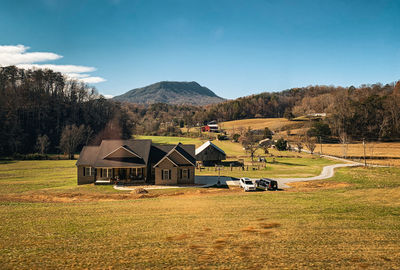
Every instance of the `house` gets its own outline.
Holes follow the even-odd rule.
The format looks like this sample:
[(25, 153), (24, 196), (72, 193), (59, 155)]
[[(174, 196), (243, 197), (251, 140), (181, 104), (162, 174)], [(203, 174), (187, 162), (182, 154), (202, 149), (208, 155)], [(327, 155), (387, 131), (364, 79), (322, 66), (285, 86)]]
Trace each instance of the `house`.
[(202, 145), (195, 150), (195, 155), (196, 159), (198, 162), (202, 162), (204, 164), (213, 164), (220, 163), (221, 161), (226, 159), (226, 155), (224, 151), (210, 141), (207, 141)]
[(201, 128), (202, 130), (202, 132), (219, 132), (219, 127), (216, 121), (212, 121), (210, 122), (206, 125)]
[(85, 146), (82, 150), (79, 158), (76, 164), (77, 168), (78, 184), (101, 183), (111, 183), (116, 181), (124, 183), (141, 184), (172, 185), (177, 184), (193, 184), (195, 176), (195, 168), (196, 162), (194, 145), (184, 145), (180, 143), (176, 145), (154, 145), (151, 140), (133, 140), (103, 140), (99, 146)]
[(328, 115), (325, 113), (311, 113), (306, 115), (309, 117), (325, 117)]

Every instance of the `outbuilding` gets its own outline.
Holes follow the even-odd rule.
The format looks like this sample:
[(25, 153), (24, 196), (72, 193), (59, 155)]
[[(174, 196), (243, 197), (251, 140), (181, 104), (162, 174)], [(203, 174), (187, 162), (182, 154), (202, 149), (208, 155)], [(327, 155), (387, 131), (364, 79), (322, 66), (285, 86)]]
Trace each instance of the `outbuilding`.
[(220, 163), (221, 161), (226, 159), (226, 155), (224, 151), (210, 141), (207, 141), (202, 145), (195, 150), (195, 155), (197, 163), (198, 162), (202, 162), (204, 166), (205, 165), (210, 165)]

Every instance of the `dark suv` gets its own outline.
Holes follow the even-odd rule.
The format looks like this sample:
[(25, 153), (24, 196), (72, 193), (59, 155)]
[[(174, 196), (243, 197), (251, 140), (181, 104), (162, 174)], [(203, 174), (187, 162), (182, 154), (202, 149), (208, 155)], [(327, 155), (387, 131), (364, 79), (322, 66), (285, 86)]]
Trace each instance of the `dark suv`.
[(266, 178), (259, 179), (261, 180), (256, 181), (256, 187), (261, 189), (268, 190), (277, 190), (278, 188), (278, 184), (276, 180), (274, 180)]

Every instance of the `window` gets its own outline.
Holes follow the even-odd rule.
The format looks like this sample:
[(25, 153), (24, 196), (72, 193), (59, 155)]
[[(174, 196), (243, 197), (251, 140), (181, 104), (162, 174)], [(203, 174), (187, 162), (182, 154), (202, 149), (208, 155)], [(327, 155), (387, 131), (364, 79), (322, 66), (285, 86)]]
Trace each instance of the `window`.
[(165, 170), (162, 170), (162, 180), (170, 180), (171, 178), (171, 171), (167, 169), (163, 169)]
[(101, 169), (101, 173), (100, 177), (105, 178), (111, 178), (112, 176), (112, 169)]
[(88, 167), (83, 167), (83, 176), (94, 176), (96, 173), (96, 168)]
[(84, 167), (84, 170), (83, 175), (86, 176), (93, 176), (94, 174), (94, 168), (90, 167)]
[(182, 174), (181, 178), (184, 179), (188, 179), (189, 177), (189, 173), (188, 169), (182, 169)]

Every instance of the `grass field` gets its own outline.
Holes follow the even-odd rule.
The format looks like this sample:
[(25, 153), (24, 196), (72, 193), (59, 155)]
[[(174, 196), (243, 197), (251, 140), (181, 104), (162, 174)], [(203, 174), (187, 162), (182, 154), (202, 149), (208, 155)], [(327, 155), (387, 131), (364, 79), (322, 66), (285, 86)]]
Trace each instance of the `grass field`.
[[(317, 157), (312, 157), (309, 155), (301, 155), (302, 158), (287, 157), (275, 158), (275, 162), (272, 162), (272, 158), (267, 158), (267, 164), (260, 163), (260, 165), (246, 166), (244, 171), (241, 167), (234, 167), (231, 169), (228, 165), (220, 169), (220, 175), (239, 178), (241, 177), (260, 178), (266, 177), (279, 178), (286, 178), (291, 177), (295, 178), (316, 176), (320, 174), (323, 166), (335, 164), (339, 162)], [(218, 171), (212, 167), (207, 167), (202, 170), (196, 169), (196, 175), (218, 175)], [(252, 170), (254, 166), (255, 170)]]
[(239, 129), (246, 129), (249, 127), (253, 129), (263, 129), (267, 127), (271, 130), (279, 130), (287, 126), (292, 126), (297, 125), (300, 123), (295, 121), (290, 121), (285, 118), (255, 118), (249, 119), (238, 120), (223, 122), (219, 123), (220, 127), (225, 130), (229, 133), (232, 133), (234, 129), (236, 134)]
[[(0, 164), (0, 268), (4, 269), (115, 268), (146, 269), (151, 268), (208, 269), (212, 268), (227, 269), (297, 268), (332, 269), (343, 268), (352, 269), (367, 268), (396, 269), (400, 263), (400, 180), (400, 170), (392, 168), (363, 168), (341, 169), (333, 179), (309, 183), (293, 184), (294, 188), (286, 191), (245, 193), (237, 189), (189, 189), (161, 191), (153, 191), (140, 197), (130, 193), (114, 191), (110, 186), (76, 186), (74, 161), (21, 161)], [(44, 197), (61, 197), (60, 201), (42, 200), (34, 194)]]
[[(338, 162), (319, 158), (318, 157), (303, 153), (296, 153), (271, 149), (270, 153), (267, 157), (267, 162), (265, 169), (262, 163), (258, 168), (261, 170), (252, 170), (251, 163), (251, 159), (245, 151), (240, 143), (234, 143), (227, 140), (221, 141), (215, 140), (212, 142), (225, 151), (228, 157), (226, 164), (228, 165), (230, 161), (241, 159), (245, 160), (245, 164), (250, 166), (249, 170), (242, 171), (241, 169), (237, 167), (232, 169), (232, 172), (229, 167), (226, 167), (221, 170), (221, 175), (224, 175), (234, 177), (282, 177), (306, 177), (318, 175), (321, 171), (323, 166), (334, 164)], [(168, 144), (175, 144), (179, 142), (193, 144), (197, 147), (206, 142), (196, 138), (175, 137), (153, 136), (139, 136), (136, 138), (145, 139), (152, 139), (153, 143)], [(202, 175), (215, 175), (218, 173), (212, 168), (206, 168), (206, 170), (197, 170), (195, 174)], [(256, 152), (256, 155), (265, 156), (265, 155), (261, 149)], [(273, 159), (276, 162), (272, 163)]]
[[(400, 166), (400, 142), (394, 142), (390, 143), (384, 142), (367, 142), (365, 148), (366, 152), (365, 153), (368, 158), (367, 162), (371, 164), (375, 164), (395, 166)], [(341, 144), (322, 144), (322, 150), (323, 154), (333, 155), (338, 156), (345, 156), (345, 152), (347, 157), (358, 157), (362, 159), (364, 155), (364, 149), (362, 143), (353, 143), (349, 144), (345, 147)], [(316, 154), (320, 152), (320, 146), (318, 143), (315, 150)]]

